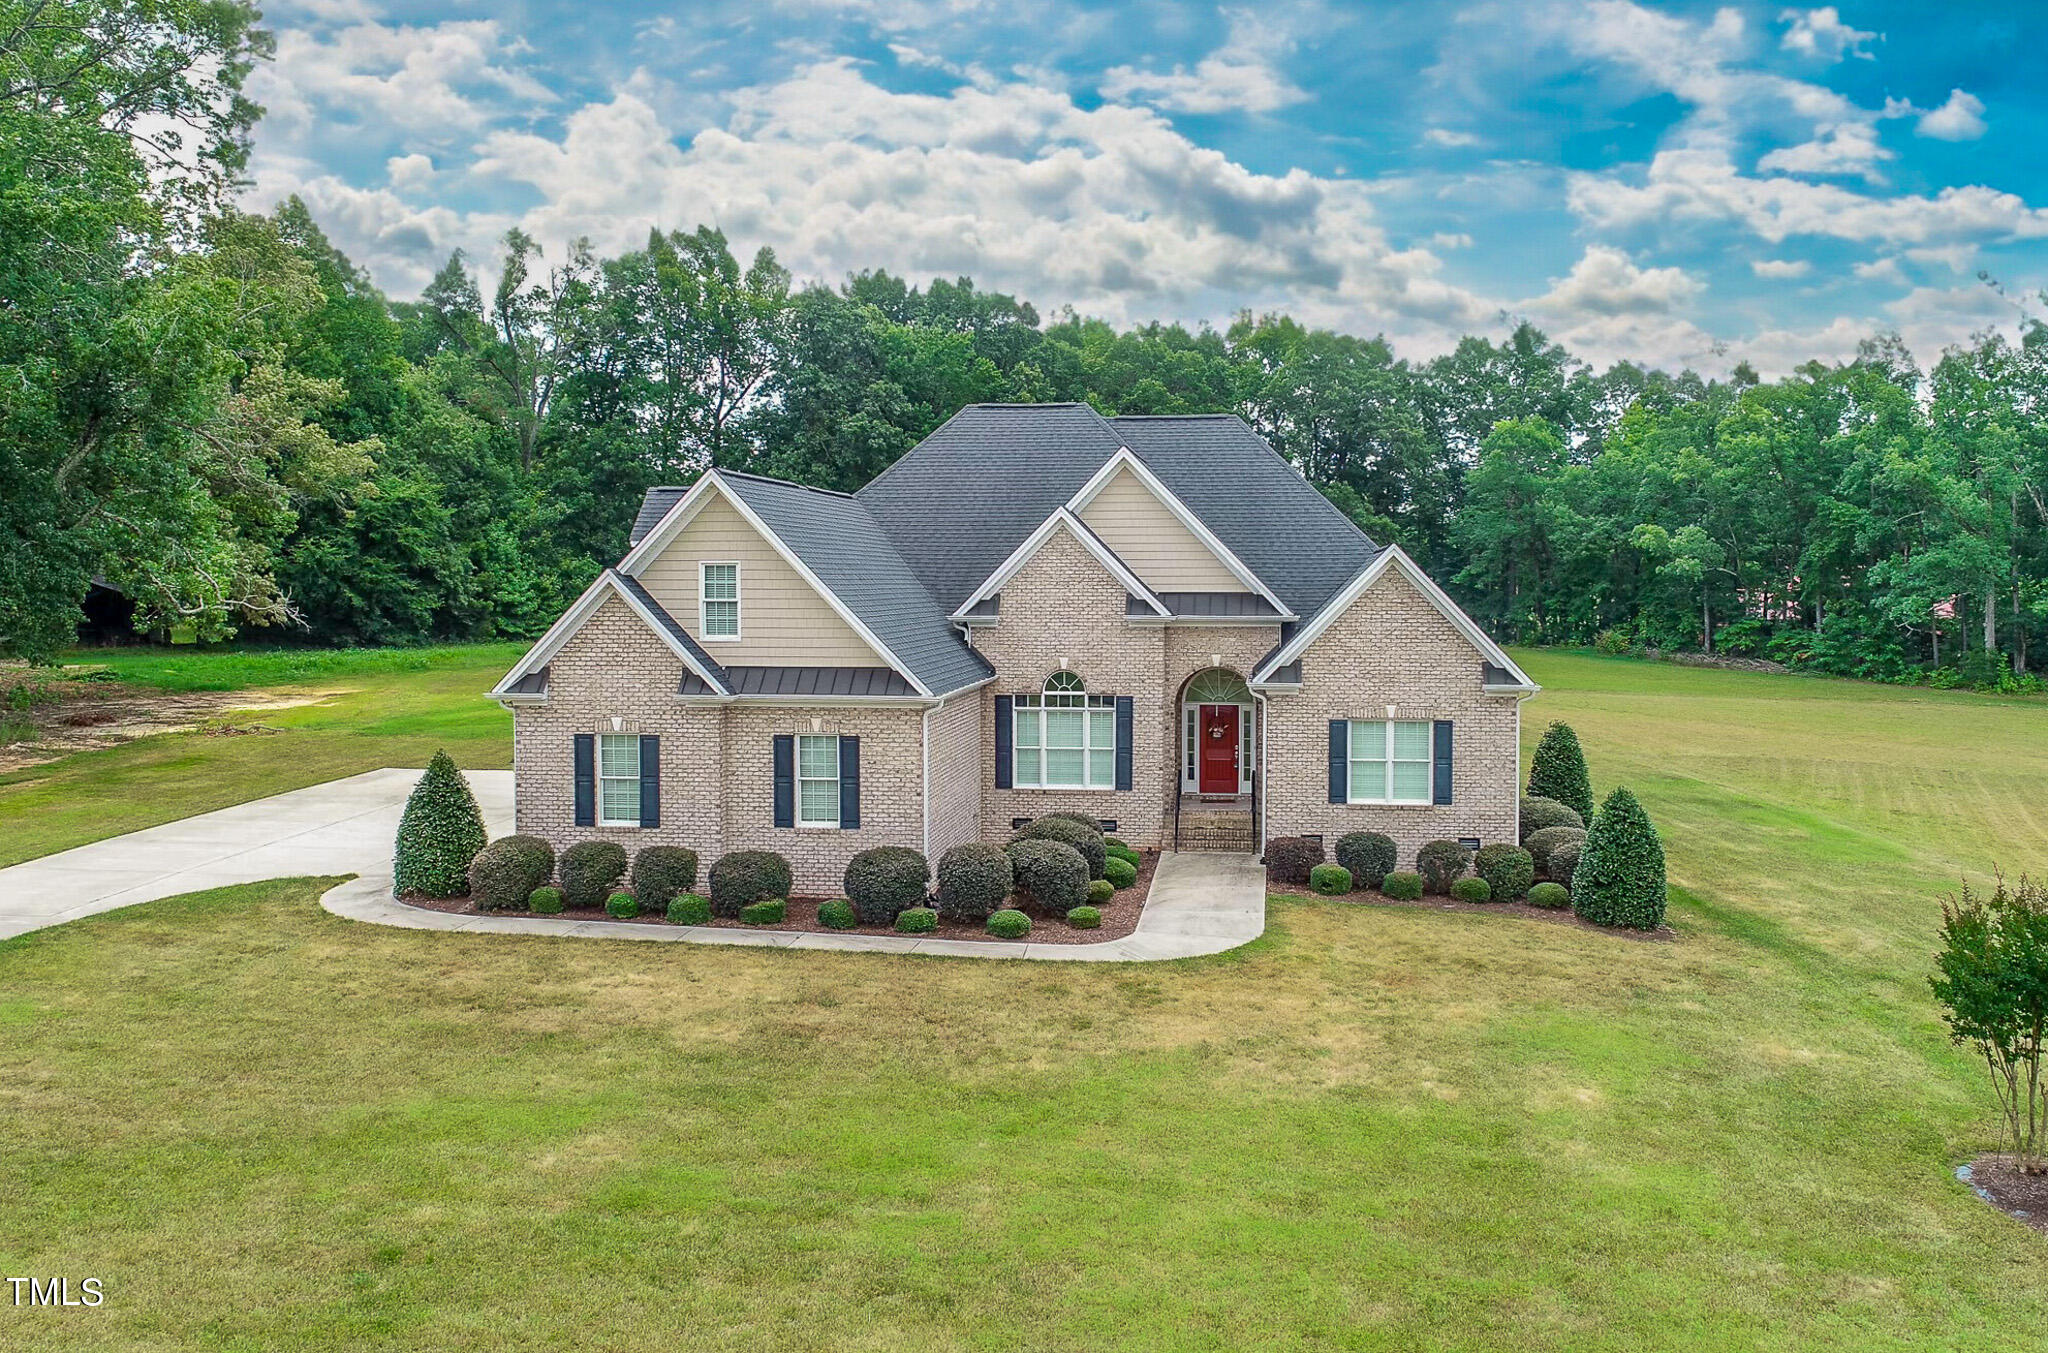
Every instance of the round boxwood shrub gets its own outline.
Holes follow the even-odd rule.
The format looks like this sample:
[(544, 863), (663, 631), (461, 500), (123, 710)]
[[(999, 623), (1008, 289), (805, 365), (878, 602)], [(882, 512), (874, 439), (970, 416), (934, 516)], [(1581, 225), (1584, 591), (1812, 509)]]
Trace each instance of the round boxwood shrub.
[(1142, 858), (1139, 853), (1127, 847), (1106, 845), (1106, 854), (1108, 859), (1121, 859), (1134, 866), (1140, 865)]
[(1353, 885), (1353, 876), (1350, 870), (1339, 864), (1320, 864), (1312, 867), (1310, 874), (1310, 887), (1318, 894), (1335, 896), (1350, 892)]
[(560, 914), (565, 909), (561, 889), (550, 886), (544, 886), (533, 890), (528, 899), (528, 910), (536, 914), (545, 915)]
[(641, 909), (638, 901), (631, 893), (615, 892), (608, 896), (605, 902), (605, 912), (614, 918), (628, 920), (639, 917)]
[(932, 872), (924, 855), (912, 848), (897, 846), (875, 847), (855, 855), (846, 868), (843, 881), (845, 893), (864, 922), (873, 925), (888, 925), (902, 910), (924, 906)]
[(1562, 884), (1569, 890), (1574, 886), (1574, 879), (1584, 851), (1584, 839), (1561, 842), (1553, 846), (1549, 855), (1547, 872), (1552, 881)]
[(787, 860), (776, 852), (747, 850), (728, 853), (713, 863), (709, 875), (709, 895), (714, 915), (738, 919), (743, 908), (756, 901), (787, 896), (791, 886), (791, 872)]
[(938, 914), (935, 909), (927, 907), (912, 907), (901, 912), (895, 917), (894, 928), (900, 933), (919, 934), (931, 933), (936, 930), (938, 922)]
[(1013, 888), (1013, 871), (1009, 856), (1001, 847), (982, 842), (971, 842), (950, 848), (940, 859), (937, 871), (937, 910), (947, 919), (966, 922), (980, 922), (1001, 907)]
[(1385, 877), (1397, 865), (1397, 847), (1391, 837), (1377, 832), (1353, 832), (1340, 837), (1335, 848), (1335, 862), (1350, 871), (1357, 886), (1376, 890)]
[(1551, 852), (1558, 846), (1566, 842), (1578, 843), (1584, 841), (1585, 833), (1582, 828), (1567, 826), (1545, 828), (1531, 834), (1524, 840), (1524, 846), (1532, 856), (1532, 863), (1537, 873), (1546, 877), (1554, 877), (1550, 867)]
[(566, 905), (574, 909), (589, 909), (603, 906), (608, 896), (626, 873), (628, 861), (623, 845), (606, 841), (587, 841), (571, 845), (561, 855), (559, 869)]
[(1104, 839), (1106, 848), (1128, 850), (1132, 849), (1127, 842), (1117, 836), (1105, 834)]
[(1520, 801), (1520, 838), (1525, 844), (1535, 832), (1554, 827), (1571, 827), (1583, 829), (1586, 823), (1577, 811), (1553, 799), (1525, 796)]
[(1570, 906), (1570, 898), (1568, 890), (1558, 883), (1546, 881), (1532, 885), (1527, 899), (1530, 904), (1537, 907), (1562, 910)]
[(1476, 855), (1473, 868), (1476, 875), (1488, 883), (1492, 900), (1504, 902), (1516, 900), (1525, 895), (1534, 880), (1532, 853), (1520, 847), (1505, 843), (1492, 843), (1482, 847)]
[(1016, 888), (1041, 909), (1061, 918), (1074, 907), (1085, 904), (1090, 877), (1086, 862), (1078, 850), (1066, 842), (1041, 838), (1027, 838), (1013, 843), (1008, 849), (1014, 871)]
[(820, 903), (818, 911), (819, 923), (830, 930), (848, 930), (856, 927), (859, 922), (858, 915), (850, 901), (844, 898), (834, 898)]
[(1085, 905), (1072, 909), (1067, 915), (1066, 920), (1069, 926), (1078, 929), (1091, 929), (1100, 928), (1102, 921), (1101, 912), (1095, 905)]
[(1494, 895), (1485, 877), (1469, 876), (1453, 880), (1450, 887), (1450, 896), (1460, 902), (1476, 904), (1489, 902)]
[(1105, 877), (1106, 847), (1102, 833), (1093, 825), (1085, 825), (1073, 815), (1050, 815), (1036, 820), (1016, 834), (1012, 841), (1039, 839), (1066, 843), (1082, 855), (1090, 878)]
[(1564, 722), (1553, 722), (1548, 726), (1533, 756), (1527, 792), (1530, 796), (1552, 799), (1573, 809), (1582, 820), (1593, 815), (1593, 803), (1586, 762), (1574, 730)]
[(986, 929), (989, 935), (1003, 939), (1017, 939), (1027, 934), (1031, 928), (1031, 919), (1023, 912), (1010, 907), (994, 912), (987, 920)]
[(1099, 906), (1112, 900), (1115, 890), (1114, 886), (1107, 878), (1089, 881), (1087, 896), (1089, 905)]
[(1265, 860), (1269, 877), (1278, 882), (1297, 885), (1307, 885), (1311, 869), (1325, 860), (1324, 848), (1320, 842), (1300, 837), (1281, 837), (1267, 842)]
[(768, 925), (779, 924), (787, 918), (787, 900), (779, 897), (755, 902), (743, 907), (739, 918), (743, 923), (751, 925)]
[(1115, 891), (1135, 886), (1138, 876), (1138, 870), (1135, 864), (1121, 859), (1111, 859), (1105, 862), (1103, 880), (1109, 883)]
[(546, 883), (554, 871), (555, 859), (553, 850), (546, 842), (531, 836), (511, 835), (490, 843), (472, 861), (469, 872), (469, 888), (472, 901), (481, 912), (512, 911), (526, 905), (534, 890)]
[(1465, 874), (1471, 863), (1471, 853), (1456, 840), (1438, 840), (1427, 843), (1418, 850), (1416, 859), (1417, 871), (1423, 876), (1428, 892), (1440, 895), (1448, 894), (1452, 881)]
[(459, 897), (466, 889), (471, 864), (487, 842), (487, 833), (478, 804), (466, 780), (445, 751), (437, 751), (407, 800), (395, 841), (393, 886), (396, 894), (438, 898)]
[(695, 891), (700, 859), (695, 851), (673, 845), (653, 845), (641, 848), (634, 856), (630, 874), (631, 889), (648, 912), (664, 911), (670, 901), (682, 894)]
[(1386, 874), (1381, 886), (1382, 893), (1391, 900), (1418, 901), (1424, 894), (1424, 881), (1421, 874), (1408, 871), (1397, 871)]
[(1065, 819), (1079, 824), (1094, 832), (1099, 836), (1104, 835), (1099, 818), (1068, 810), (1045, 814), (1040, 820), (1053, 819)]
[(684, 892), (671, 899), (666, 906), (666, 918), (670, 923), (695, 926), (708, 924), (712, 914), (709, 899), (693, 892)]
[(1584, 842), (1571, 887), (1573, 909), (1582, 917), (1598, 925), (1652, 930), (1664, 921), (1667, 891), (1664, 854), (1654, 826), (1632, 793), (1624, 787), (1615, 789), (1603, 803)]

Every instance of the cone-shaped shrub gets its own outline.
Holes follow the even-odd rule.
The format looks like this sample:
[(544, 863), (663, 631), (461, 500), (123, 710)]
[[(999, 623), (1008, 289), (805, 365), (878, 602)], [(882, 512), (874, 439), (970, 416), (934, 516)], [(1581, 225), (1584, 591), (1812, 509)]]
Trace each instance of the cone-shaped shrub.
[(464, 778), (446, 751), (437, 751), (409, 798), (397, 833), (394, 857), (394, 889), (397, 894), (440, 898), (461, 896), (467, 891), (469, 866), (488, 840), (478, 803)]
[(1574, 730), (1564, 722), (1552, 722), (1546, 730), (1533, 756), (1528, 788), (1529, 796), (1550, 798), (1575, 810), (1582, 819), (1590, 819), (1593, 813), (1593, 802), (1585, 759)]
[(1665, 861), (1661, 843), (1651, 822), (1636, 798), (1624, 787), (1615, 789), (1603, 804), (1590, 829), (1571, 883), (1573, 909), (1583, 918), (1600, 925), (1650, 930), (1664, 921), (1666, 902)]

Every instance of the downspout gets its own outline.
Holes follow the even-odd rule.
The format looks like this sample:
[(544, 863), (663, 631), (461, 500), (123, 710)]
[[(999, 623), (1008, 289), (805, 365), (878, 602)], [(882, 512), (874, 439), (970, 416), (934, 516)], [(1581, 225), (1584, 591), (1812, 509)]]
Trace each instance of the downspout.
[(1266, 712), (1266, 697), (1255, 689), (1252, 693), (1257, 707), (1257, 737), (1254, 770), (1254, 789), (1259, 803), (1257, 855), (1263, 861), (1265, 848), (1269, 794), (1265, 792), (1263, 778), (1264, 766), (1268, 756), (1268, 732)]
[(939, 705), (926, 706), (921, 719), (922, 761), (921, 792), (923, 852), (928, 861), (931, 853), (930, 832), (931, 781), (930, 772), (930, 720)]

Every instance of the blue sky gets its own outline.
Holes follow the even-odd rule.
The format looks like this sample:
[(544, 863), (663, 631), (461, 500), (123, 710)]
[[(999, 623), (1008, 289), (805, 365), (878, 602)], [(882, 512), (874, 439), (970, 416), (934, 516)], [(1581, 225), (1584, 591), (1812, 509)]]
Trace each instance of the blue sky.
[(760, 0), (677, 5), (280, 0), (267, 8), (280, 56), (253, 81), (270, 114), (257, 133), (251, 204), (302, 194), (333, 237), (395, 296), (409, 298), (457, 247), (488, 270), (505, 228), (521, 224), (556, 258), (579, 236), (607, 253), (638, 245), (650, 229), (719, 224), (742, 252), (769, 245), (803, 279), (880, 266), (919, 279), (965, 273), (1052, 311), (1064, 305), (1113, 319), (1226, 323), (1239, 309), (1285, 310), (1313, 324), (1387, 337), (1413, 357), (1529, 317), (1587, 356), (1722, 371), (1742, 358), (1773, 374), (1810, 357), (1845, 358), (1861, 337), (1896, 328), (1924, 359), (1986, 327), (2011, 327), (2048, 278), (2048, 7), (2020, 3), (1652, 4), (1620, 0), (1482, 0), (1403, 4), (1097, 4), (1052, 0)]

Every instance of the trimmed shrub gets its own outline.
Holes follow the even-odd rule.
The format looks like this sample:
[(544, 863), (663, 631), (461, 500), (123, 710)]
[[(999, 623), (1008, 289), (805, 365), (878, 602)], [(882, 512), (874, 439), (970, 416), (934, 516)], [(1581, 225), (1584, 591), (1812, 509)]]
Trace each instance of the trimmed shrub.
[(1103, 880), (1109, 883), (1113, 889), (1120, 890), (1135, 886), (1138, 876), (1138, 870), (1135, 864), (1121, 859), (1112, 859), (1105, 862)]
[(1584, 843), (1582, 839), (1560, 842), (1552, 847), (1549, 855), (1547, 872), (1551, 880), (1561, 884), (1569, 890), (1573, 887), (1575, 875), (1583, 854)]
[(1565, 722), (1551, 722), (1533, 755), (1528, 787), (1529, 796), (1549, 798), (1570, 807), (1584, 820), (1593, 814), (1593, 802), (1586, 762), (1574, 730)]
[(1126, 847), (1116, 846), (1106, 846), (1106, 854), (1108, 859), (1121, 859), (1135, 867), (1141, 865), (1142, 859), (1139, 853)]
[(1003, 905), (1013, 887), (1013, 871), (1009, 856), (1001, 847), (982, 842), (971, 842), (950, 848), (940, 859), (937, 871), (937, 910), (946, 919), (969, 922), (981, 922)]
[(1493, 891), (1485, 878), (1478, 876), (1469, 876), (1453, 880), (1450, 889), (1450, 896), (1457, 901), (1472, 904), (1481, 904), (1489, 902), (1493, 897)]
[(1102, 921), (1100, 910), (1091, 904), (1072, 909), (1066, 916), (1067, 925), (1077, 929), (1091, 929), (1100, 928)]
[(1504, 902), (1516, 900), (1524, 896), (1534, 881), (1534, 867), (1531, 852), (1507, 843), (1493, 843), (1482, 847), (1474, 859), (1474, 873), (1488, 884), (1492, 900)]
[(889, 924), (901, 911), (925, 905), (931, 873), (927, 859), (913, 848), (885, 845), (858, 853), (849, 863), (842, 879), (845, 892), (863, 921), (876, 926)]
[(606, 898), (604, 908), (607, 914), (617, 919), (628, 920), (638, 917), (641, 911), (639, 902), (632, 894), (624, 892), (613, 892)]
[(560, 914), (564, 908), (563, 897), (560, 889), (550, 886), (544, 886), (533, 890), (528, 899), (528, 910), (536, 914), (545, 915)]
[(1583, 842), (1586, 832), (1581, 828), (1566, 826), (1544, 828), (1531, 834), (1524, 840), (1524, 846), (1532, 857), (1532, 864), (1538, 873), (1547, 877), (1555, 877), (1550, 867), (1550, 857), (1553, 849), (1567, 842)]
[(1525, 844), (1535, 832), (1554, 827), (1569, 827), (1583, 829), (1586, 825), (1582, 815), (1572, 808), (1553, 799), (1528, 796), (1523, 796), (1520, 802), (1520, 838)]
[(1099, 906), (1110, 901), (1113, 897), (1115, 890), (1114, 886), (1108, 879), (1090, 880), (1087, 896), (1089, 905)]
[(642, 848), (634, 856), (630, 874), (631, 889), (649, 912), (664, 911), (671, 900), (685, 893), (693, 892), (697, 883), (699, 859), (695, 851), (676, 846), (654, 845)]
[(578, 909), (590, 909), (605, 905), (606, 899), (626, 873), (628, 861), (624, 847), (614, 842), (586, 841), (569, 846), (560, 856), (559, 873), (567, 907)]
[(1338, 839), (1335, 850), (1335, 862), (1350, 871), (1356, 884), (1363, 888), (1377, 889), (1386, 876), (1398, 864), (1396, 843), (1387, 835), (1375, 832), (1352, 832)]
[(472, 861), (469, 871), (469, 888), (471, 899), (480, 911), (512, 911), (526, 905), (534, 890), (547, 883), (555, 868), (554, 852), (547, 842), (531, 836), (511, 835), (490, 843)]
[(1128, 850), (1132, 849), (1127, 842), (1116, 836), (1105, 834), (1104, 839), (1106, 848)]
[(1044, 815), (1040, 820), (1051, 819), (1061, 819), (1073, 821), (1091, 830), (1099, 836), (1104, 834), (1099, 818), (1077, 812), (1061, 811)]
[(1090, 876), (1084, 859), (1078, 850), (1064, 842), (1040, 838), (1019, 840), (1008, 848), (1018, 891), (1027, 895), (1038, 908), (1062, 918), (1073, 907), (1085, 904)]
[(1576, 868), (1571, 890), (1574, 910), (1584, 919), (1601, 925), (1650, 930), (1664, 922), (1667, 896), (1665, 861), (1660, 839), (1647, 815), (1631, 792), (1619, 786), (1605, 800), (1590, 829)]
[(1278, 882), (1303, 886), (1309, 882), (1310, 871), (1325, 860), (1324, 848), (1320, 842), (1300, 837), (1281, 837), (1267, 842), (1265, 860), (1269, 877)]
[(934, 909), (927, 907), (913, 907), (903, 911), (895, 917), (894, 928), (900, 933), (919, 934), (930, 933), (936, 930), (938, 922), (938, 913)]
[(1386, 875), (1381, 886), (1382, 893), (1389, 899), (1411, 901), (1419, 900), (1424, 895), (1424, 879), (1418, 872), (1396, 871)]
[(739, 918), (743, 923), (751, 925), (770, 925), (782, 923), (787, 917), (787, 900), (779, 897), (755, 902), (743, 907)]
[(1460, 843), (1450, 840), (1437, 840), (1425, 844), (1418, 850), (1416, 859), (1417, 871), (1424, 878), (1427, 891), (1434, 894), (1448, 895), (1452, 881), (1468, 872), (1472, 856)]
[(394, 892), (440, 899), (464, 894), (471, 864), (489, 840), (480, 809), (468, 784), (446, 751), (437, 751), (407, 800), (396, 837), (394, 852)]
[(1036, 820), (1012, 837), (1013, 842), (1032, 839), (1050, 840), (1067, 844), (1082, 855), (1090, 878), (1105, 878), (1106, 845), (1099, 829), (1091, 825), (1084, 825), (1072, 815), (1050, 815)]
[(988, 935), (1003, 939), (1017, 939), (1027, 934), (1031, 927), (1031, 920), (1024, 912), (1011, 908), (997, 910), (987, 919), (986, 928)]
[(1545, 881), (1534, 885), (1530, 890), (1527, 900), (1531, 905), (1547, 909), (1567, 909), (1571, 903), (1568, 890), (1558, 883)]
[(818, 922), (830, 930), (846, 930), (854, 928), (858, 923), (858, 915), (850, 901), (844, 898), (834, 898), (821, 903), (818, 910)]
[(709, 899), (696, 893), (686, 892), (676, 896), (667, 903), (666, 918), (669, 922), (682, 925), (703, 925), (708, 923), (712, 914)]
[(787, 860), (776, 852), (749, 850), (728, 853), (713, 863), (709, 873), (709, 897), (715, 916), (737, 919), (746, 905), (765, 899), (786, 897), (791, 887), (791, 872)]
[(1318, 894), (1334, 896), (1348, 893), (1352, 890), (1353, 878), (1351, 871), (1338, 864), (1320, 864), (1312, 867), (1310, 874), (1310, 887)]

